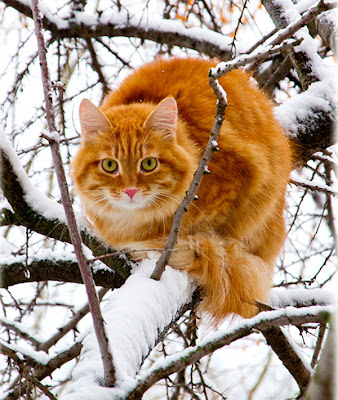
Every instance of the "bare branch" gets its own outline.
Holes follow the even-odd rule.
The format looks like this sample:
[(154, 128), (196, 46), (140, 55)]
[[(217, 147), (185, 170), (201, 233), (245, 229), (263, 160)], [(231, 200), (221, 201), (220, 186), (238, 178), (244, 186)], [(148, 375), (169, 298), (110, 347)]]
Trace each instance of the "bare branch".
[(305, 181), (294, 179), (290, 179), (290, 183), (295, 185), (298, 186), (306, 188), (314, 192), (320, 192), (335, 196), (335, 197), (338, 196), (338, 191), (328, 186), (324, 185), (317, 184), (311, 181)]
[(105, 374), (105, 382), (107, 386), (113, 386), (115, 382), (115, 368), (113, 364), (113, 359), (106, 333), (93, 278), (91, 270), (82, 251), (82, 245), (81, 238), (73, 211), (68, 189), (65, 173), (63, 168), (59, 145), (59, 136), (56, 130), (55, 118), (53, 109), (52, 88), (50, 81), (44, 41), (42, 33), (42, 21), (38, 4), (38, 0), (32, 0), (32, 9), (35, 26), (35, 31), (37, 39), (42, 79), (46, 109), (48, 126), (50, 137), (47, 137), (51, 147), (52, 155), (66, 217), (75, 253), (86, 289), (87, 293), (94, 326), (101, 353)]

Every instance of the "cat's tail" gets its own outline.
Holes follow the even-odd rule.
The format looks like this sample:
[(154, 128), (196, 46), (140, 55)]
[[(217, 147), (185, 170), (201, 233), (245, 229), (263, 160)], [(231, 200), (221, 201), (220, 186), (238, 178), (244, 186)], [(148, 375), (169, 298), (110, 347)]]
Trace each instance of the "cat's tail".
[(272, 266), (268, 266), (262, 259), (250, 253), (243, 243), (235, 239), (223, 239), (213, 235), (204, 236), (202, 233), (188, 237), (188, 247), (179, 242), (178, 251), (172, 255), (169, 264), (178, 269), (185, 269), (196, 279), (198, 284), (203, 287), (203, 301), (200, 307), (201, 311), (206, 311), (217, 324), (229, 314), (238, 314), (246, 318), (252, 317), (259, 311), (255, 301), (264, 302), (271, 285), (273, 270)]

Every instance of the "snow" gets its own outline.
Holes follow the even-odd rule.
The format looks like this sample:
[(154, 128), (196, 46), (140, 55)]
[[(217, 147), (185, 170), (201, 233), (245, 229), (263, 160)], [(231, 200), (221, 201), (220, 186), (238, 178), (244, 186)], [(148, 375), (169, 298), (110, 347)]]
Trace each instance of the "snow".
[[(32, 209), (43, 216), (48, 219), (57, 220), (63, 223), (66, 223), (66, 219), (63, 206), (55, 201), (49, 198), (32, 184), (21, 164), (17, 155), (4, 131), (0, 127), (0, 147), (5, 153), (9, 159), (12, 165), (14, 173), (17, 175), (24, 192), (25, 199)], [(82, 215), (78, 214), (76, 216), (79, 226), (83, 229), (87, 227), (88, 225), (85, 219)]]
[[(7, 343), (3, 342), (4, 345), (17, 353), (19, 353), (42, 365), (47, 365), (50, 360), (51, 357), (48, 355), (43, 351), (36, 351), (34, 350), (30, 347), (28, 347), (27, 342), (24, 346), (18, 345), (20, 344)], [(0, 338), (0, 345), (2, 341)]]
[(314, 304), (327, 305), (333, 304), (334, 298), (332, 291), (327, 290), (323, 289), (291, 289), (275, 288), (270, 290), (268, 304), (273, 307), (284, 308), (290, 306), (294, 306), (296, 307), (300, 305), (306, 306), (310, 306)]
[[(157, 255), (153, 254), (155, 258), (144, 260), (121, 288), (114, 291), (104, 305), (102, 312), (107, 328), (107, 332), (114, 359), (119, 361), (116, 364), (117, 389), (106, 389), (101, 392), (96, 390), (98, 383), (103, 383), (103, 369), (95, 334), (91, 331), (85, 338), (83, 342), (84, 347), (79, 362), (74, 371), (72, 383), (68, 385), (61, 399), (73, 400), (77, 399), (88, 400), (99, 398), (103, 399), (107, 398), (113, 399), (118, 397), (105, 397), (107, 392), (115, 396), (130, 389), (136, 383), (134, 378), (144, 359), (155, 344), (159, 333), (171, 322), (172, 318), (183, 304), (189, 301), (195, 286), (186, 273), (179, 272), (167, 267), (159, 282), (149, 278), (155, 266)], [(95, 386), (95, 391), (89, 389)]]
[(313, 83), (309, 86), (308, 90), (289, 99), (279, 106), (275, 108), (275, 115), (283, 129), (292, 137), (297, 137), (300, 121), (305, 121), (311, 118), (312, 113), (314, 117), (320, 111), (333, 114), (334, 110), (333, 105), (336, 101), (336, 95), (334, 91), (336, 85), (332, 85), (330, 81), (325, 80)]
[[(98, 385), (103, 384), (103, 369), (95, 336), (92, 331), (86, 336), (83, 342), (84, 346), (79, 363), (74, 370), (72, 382), (68, 385), (61, 399), (74, 400), (92, 400), (97, 398), (115, 400), (134, 389), (140, 382), (156, 371), (166, 368), (181, 358), (188, 357), (207, 346), (215, 345), (220, 349), (224, 344), (224, 340), (241, 330), (253, 327), (262, 322), (270, 322), (283, 317), (292, 318), (297, 316), (316, 315), (320, 312), (334, 312), (331, 293), (321, 289), (311, 290), (299, 290), (273, 289), (270, 298), (270, 305), (284, 307), (278, 310), (263, 312), (248, 320), (237, 320), (232, 327), (213, 332), (194, 346), (155, 362), (147, 371), (136, 375), (144, 357), (155, 343), (157, 335), (171, 320), (171, 318), (183, 303), (189, 300), (194, 286), (186, 275), (167, 267), (165, 272), (160, 282), (148, 279), (155, 265), (155, 260), (144, 260), (140, 266), (128, 280), (122, 288), (114, 291), (105, 305), (103, 313), (114, 358), (118, 363), (116, 367), (117, 377), (117, 383), (116, 388), (103, 388)], [(303, 361), (307, 369), (312, 370), (295, 343), (291, 340), (292, 345), (295, 351)], [(295, 308), (290, 305), (307, 304), (312, 307)], [(326, 306), (311, 306), (314, 300)]]
[[(320, 312), (326, 311), (331, 312), (335, 311), (333, 306), (323, 307), (314, 306), (300, 309), (292, 307), (288, 307), (279, 310), (263, 312), (256, 316), (248, 320), (242, 320), (229, 329), (223, 330), (210, 334), (208, 338), (200, 340), (197, 342), (196, 346), (190, 347), (179, 353), (168, 356), (163, 360), (156, 361), (151, 368), (150, 367), (146, 373), (140, 375), (135, 383), (135, 388), (142, 380), (146, 380), (149, 376), (157, 371), (165, 369), (176, 362), (180, 359), (185, 359), (185, 360), (195, 354), (200, 353), (204, 348), (209, 348), (212, 353), (216, 348), (220, 348), (226, 343), (226, 339), (238, 333), (240, 330), (251, 329), (261, 322), (271, 322), (284, 316), (291, 318), (296, 316), (300, 317), (308, 315), (316, 315)], [(295, 352), (299, 355), (307, 369), (311, 370), (311, 368), (300, 352), (296, 344), (292, 340), (290, 343), (294, 349)], [(209, 354), (206, 351), (204, 355)]]

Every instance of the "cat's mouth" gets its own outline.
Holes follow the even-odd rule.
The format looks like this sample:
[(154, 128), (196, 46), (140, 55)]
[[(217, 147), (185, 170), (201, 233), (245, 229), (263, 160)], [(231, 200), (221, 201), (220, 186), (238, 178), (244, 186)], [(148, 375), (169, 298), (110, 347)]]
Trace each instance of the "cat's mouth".
[(109, 202), (114, 208), (118, 208), (124, 210), (128, 210), (130, 211), (134, 210), (147, 208), (151, 204), (151, 200), (149, 197), (138, 194), (139, 195), (136, 195), (131, 198), (128, 196), (122, 196), (117, 198), (110, 195), (107, 196)]

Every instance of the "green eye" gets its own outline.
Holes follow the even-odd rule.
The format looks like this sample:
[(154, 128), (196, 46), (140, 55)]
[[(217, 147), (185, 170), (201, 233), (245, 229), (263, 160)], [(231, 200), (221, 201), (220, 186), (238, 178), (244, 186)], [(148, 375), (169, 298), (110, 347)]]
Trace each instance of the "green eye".
[(117, 172), (118, 168), (118, 165), (116, 161), (112, 159), (108, 158), (101, 160), (101, 165), (103, 169), (107, 172), (114, 173), (112, 172)]
[(152, 171), (156, 168), (157, 164), (157, 159), (153, 157), (146, 157), (141, 163), (141, 169), (146, 172), (148, 172)]

